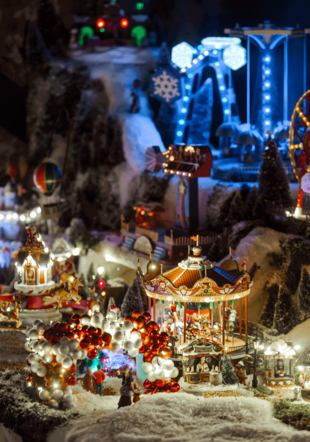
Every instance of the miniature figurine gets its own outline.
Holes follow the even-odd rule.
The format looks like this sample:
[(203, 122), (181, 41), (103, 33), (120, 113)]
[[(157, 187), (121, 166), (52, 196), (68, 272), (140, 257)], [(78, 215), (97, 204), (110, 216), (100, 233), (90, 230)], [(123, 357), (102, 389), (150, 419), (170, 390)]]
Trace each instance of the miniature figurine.
[(127, 377), (125, 382), (120, 389), (120, 392), (121, 396), (118, 404), (118, 408), (120, 408), (131, 405), (131, 401), (132, 389), (131, 382), (129, 378), (128, 379)]
[(91, 367), (89, 367), (87, 368), (87, 372), (85, 375), (83, 379), (83, 387), (87, 392), (90, 391), (90, 393), (93, 389), (92, 385), (94, 380), (95, 381), (96, 381), (96, 377), (94, 375), (91, 371)]
[(204, 358), (201, 358), (199, 362), (196, 367), (196, 371), (197, 373), (199, 372), (203, 372), (204, 370)]
[(42, 241), (41, 243), (39, 240), (39, 234), (36, 230), (36, 227), (32, 225), (28, 225), (26, 228), (26, 230), (28, 234), (28, 238), (26, 242), (26, 246), (27, 246), (30, 248), (37, 248), (42, 249), (43, 247)]
[(45, 296), (43, 300), (43, 305), (46, 306), (58, 302), (58, 308), (62, 307), (64, 302), (72, 300), (78, 304), (82, 298), (78, 293), (78, 287), (82, 287), (83, 285), (82, 281), (78, 278), (76, 278), (72, 275), (69, 276), (73, 279), (73, 281), (69, 280), (66, 281), (65, 286), (62, 284), (57, 285), (56, 288), (61, 287), (56, 291), (54, 296)]
[(99, 365), (97, 366), (98, 370), (94, 373), (94, 376), (96, 380), (96, 394), (99, 394), (99, 392), (101, 397), (103, 393), (103, 382), (105, 378), (105, 374), (104, 373), (101, 369), (101, 366)]
[(244, 369), (244, 364), (241, 360), (235, 367), (235, 372), (239, 380), (239, 383), (245, 385), (246, 377), (244, 374), (243, 367)]
[(121, 379), (122, 379), (122, 385), (124, 385), (125, 384), (127, 379), (131, 382), (133, 382), (132, 371), (130, 368), (129, 372), (127, 367), (123, 370), (122, 374), (118, 369), (117, 373), (117, 377)]
[(135, 403), (141, 400), (140, 399), (141, 390), (138, 388), (137, 383), (134, 383), (133, 388), (133, 403)]

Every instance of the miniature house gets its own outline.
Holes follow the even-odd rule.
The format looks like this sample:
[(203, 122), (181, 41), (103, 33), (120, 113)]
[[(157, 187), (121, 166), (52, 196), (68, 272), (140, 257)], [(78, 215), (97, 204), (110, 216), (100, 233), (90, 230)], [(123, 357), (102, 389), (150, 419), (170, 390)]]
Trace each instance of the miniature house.
[(15, 285), (15, 288), (21, 293), (47, 293), (54, 287), (54, 283), (51, 279), (51, 262), (49, 253), (43, 253), (36, 251), (20, 251), (18, 254), (18, 281)]
[(272, 343), (265, 352), (265, 364), (266, 382), (267, 386), (274, 388), (281, 387), (287, 387), (295, 385), (294, 370), (294, 362), (296, 354), (294, 349), (281, 339)]

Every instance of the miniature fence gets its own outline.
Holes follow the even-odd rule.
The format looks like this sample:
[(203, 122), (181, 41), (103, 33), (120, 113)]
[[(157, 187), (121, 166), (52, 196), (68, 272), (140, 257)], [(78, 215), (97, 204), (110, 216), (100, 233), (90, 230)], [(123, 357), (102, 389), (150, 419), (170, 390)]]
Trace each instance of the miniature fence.
[(158, 241), (158, 233), (141, 227), (136, 227), (135, 229), (135, 233), (139, 235), (143, 235), (148, 237), (154, 241)]
[[(170, 237), (166, 236), (164, 238), (165, 243), (169, 245), (192, 245), (192, 246), (196, 245), (196, 241), (188, 237), (182, 237), (174, 239)], [(205, 237), (199, 236), (199, 245), (203, 245), (212, 243), (215, 241), (216, 237), (212, 236), (207, 236)]]

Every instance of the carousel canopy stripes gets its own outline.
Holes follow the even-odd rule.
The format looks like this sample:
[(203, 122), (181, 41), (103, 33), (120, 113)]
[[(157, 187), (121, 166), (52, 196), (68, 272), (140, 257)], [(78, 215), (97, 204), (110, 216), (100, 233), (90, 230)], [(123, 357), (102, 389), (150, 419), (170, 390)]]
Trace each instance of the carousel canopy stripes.
[(186, 286), (188, 288), (192, 288), (197, 281), (202, 278), (201, 277), (200, 270), (186, 270), (182, 268), (178, 267), (177, 267), (165, 273), (164, 276), (170, 280), (174, 285), (176, 287)]
[(234, 285), (240, 276), (242, 274), (236, 275), (232, 274), (218, 267), (213, 267), (215, 268), (208, 269), (207, 272), (207, 276), (215, 281), (218, 286), (221, 287), (225, 285), (226, 284)]

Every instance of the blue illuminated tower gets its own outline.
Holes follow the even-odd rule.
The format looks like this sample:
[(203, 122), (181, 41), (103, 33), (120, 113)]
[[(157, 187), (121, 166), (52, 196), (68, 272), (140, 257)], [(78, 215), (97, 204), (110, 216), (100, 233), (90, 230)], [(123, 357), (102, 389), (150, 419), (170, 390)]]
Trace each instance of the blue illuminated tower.
[[(290, 117), (289, 100), (289, 79), (288, 75), (289, 61), (288, 43), (291, 38), (302, 38), (306, 35), (304, 30), (285, 27), (279, 28), (267, 21), (255, 28), (246, 28), (225, 29), (224, 32), (232, 37), (239, 37), (247, 40), (247, 122), (249, 125), (253, 124), (258, 131), (265, 135), (267, 129), (273, 132), (279, 120), (287, 121)], [(256, 90), (260, 92), (254, 95), (254, 104), (256, 104), (256, 111), (251, 115), (251, 89), (251, 43), (255, 44), (259, 50), (259, 58), (256, 81), (257, 85)], [(281, 92), (273, 67), (276, 65), (275, 54), (275, 49), (281, 44), (283, 44), (283, 66), (278, 65), (278, 68), (283, 69), (283, 91)], [(305, 47), (306, 41), (305, 37), (303, 41), (304, 47), (303, 55), (299, 59), (298, 66), (293, 66), (296, 72), (301, 70), (303, 74), (303, 78), (301, 82), (303, 86), (303, 90), (306, 90), (306, 52)], [(279, 114), (279, 98), (283, 105), (283, 111), (282, 115)], [(280, 62), (277, 57), (277, 64)]]

